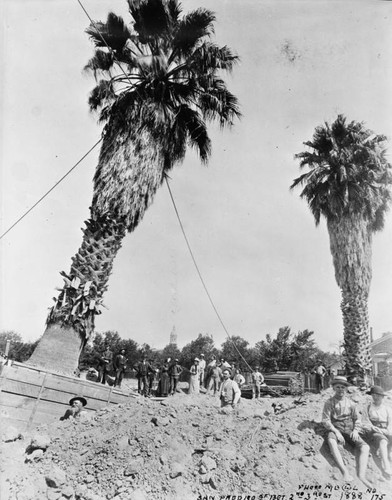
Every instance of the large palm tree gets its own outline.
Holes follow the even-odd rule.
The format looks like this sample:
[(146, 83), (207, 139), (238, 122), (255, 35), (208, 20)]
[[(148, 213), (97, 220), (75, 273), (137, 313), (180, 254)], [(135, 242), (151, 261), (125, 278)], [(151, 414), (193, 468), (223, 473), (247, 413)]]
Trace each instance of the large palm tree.
[(309, 167), (308, 171), (295, 179), (291, 187), (304, 186), (300, 196), (307, 201), (317, 226), (322, 216), (326, 219), (330, 240), (330, 249), (332, 254), (336, 280), (342, 295), (341, 307), (343, 318), (344, 353), (347, 373), (351, 380), (355, 379), (362, 380), (371, 369), (369, 342), (368, 298), (372, 272), (371, 263), (371, 254), (372, 234), (383, 227), (385, 214), (391, 198), (390, 187), (392, 181), (391, 166), (387, 161), (385, 155), (385, 135), (376, 135), (361, 123), (353, 121), (349, 123), (342, 114), (331, 125), (327, 123), (316, 128), (312, 140), (304, 143), (310, 150), (296, 155), (301, 167)]
[(94, 191), (89, 219), (83, 232), (83, 243), (73, 259), (69, 273), (61, 273), (65, 283), (48, 315), (46, 332), (28, 363), (69, 373), (76, 369), (80, 353), (94, 328), (94, 318), (100, 311), (114, 260), (125, 234), (135, 229), (170, 169), (184, 158), (188, 145), (197, 149), (202, 162), (207, 162), (211, 151), (211, 145), (206, 126), (207, 122), (217, 119), (222, 127), (230, 124), (240, 115), (236, 97), (230, 93), (219, 75), (221, 71), (231, 71), (238, 59), (227, 46), (220, 47), (212, 41), (215, 17), (209, 10), (198, 9), (182, 16), (181, 7), (177, 0), (128, 0), (129, 10), (132, 19), (130, 25), (113, 13), (109, 14), (106, 22), (92, 22), (87, 31), (96, 48), (85, 69), (95, 75), (96, 85), (89, 96), (89, 104), (92, 111), (99, 113), (99, 120), (104, 124), (100, 155), (94, 178)]

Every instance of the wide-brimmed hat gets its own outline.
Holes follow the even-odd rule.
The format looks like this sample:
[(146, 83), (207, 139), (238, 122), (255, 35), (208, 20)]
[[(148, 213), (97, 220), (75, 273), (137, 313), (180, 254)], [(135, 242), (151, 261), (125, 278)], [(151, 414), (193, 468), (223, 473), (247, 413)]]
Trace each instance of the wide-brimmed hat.
[(203, 353), (199, 356), (204, 357), (204, 354)]
[(348, 386), (350, 385), (345, 376), (335, 376), (333, 380), (332, 381), (332, 386), (339, 384), (343, 385)]
[(200, 361), (199, 358), (196, 357), (195, 359), (194, 357), (194, 361), (198, 361), (199, 362)]
[(74, 401), (80, 401), (84, 407), (85, 406), (87, 405), (87, 400), (83, 397), (78, 396), (71, 398), (69, 402), (69, 403), (71, 407)]
[(379, 395), (384, 396), (386, 395), (382, 387), (380, 386), (374, 385), (376, 386), (372, 386), (368, 392), (369, 395), (375, 394)]

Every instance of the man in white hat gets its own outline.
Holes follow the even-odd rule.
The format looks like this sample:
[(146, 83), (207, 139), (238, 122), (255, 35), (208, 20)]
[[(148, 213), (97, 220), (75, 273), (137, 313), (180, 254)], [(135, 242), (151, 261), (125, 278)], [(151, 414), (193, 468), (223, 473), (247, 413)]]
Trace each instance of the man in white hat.
[(350, 399), (346, 395), (346, 390), (349, 384), (345, 376), (336, 376), (331, 383), (335, 394), (325, 402), (322, 417), (322, 421), (327, 431), (326, 439), (333, 457), (338, 467), (342, 473), (345, 481), (352, 481), (353, 479), (342, 457), (339, 446), (348, 443), (357, 449), (359, 453), (358, 460), (358, 477), (366, 486), (370, 488), (371, 484), (365, 477), (369, 454), (369, 447), (361, 437), (359, 433), (361, 426), (360, 416), (357, 405)]

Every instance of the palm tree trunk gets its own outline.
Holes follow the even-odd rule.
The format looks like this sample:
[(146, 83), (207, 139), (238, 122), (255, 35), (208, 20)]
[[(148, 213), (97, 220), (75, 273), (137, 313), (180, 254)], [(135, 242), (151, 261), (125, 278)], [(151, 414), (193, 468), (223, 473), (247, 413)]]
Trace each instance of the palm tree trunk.
[(47, 320), (47, 327), (43, 336), (28, 363), (63, 373), (72, 375), (77, 368), (80, 354), (93, 331), (95, 315), (101, 313), (102, 298), (108, 287), (108, 281), (114, 261), (126, 232), (134, 231), (163, 181), (165, 165), (164, 155), (146, 131), (121, 133), (115, 128), (115, 120), (105, 130), (98, 164), (94, 179), (94, 193), (91, 211), (91, 217), (86, 223), (81, 247), (73, 258), (70, 273), (61, 273), (64, 279), (64, 286), (50, 311)]
[(369, 335), (368, 300), (371, 278), (371, 252), (372, 234), (367, 220), (359, 216), (346, 215), (337, 219), (328, 220), (327, 224), (330, 238), (330, 246), (334, 264), (336, 281), (342, 293), (341, 311), (342, 309), (344, 330), (343, 334), (345, 350), (344, 355), (347, 374), (352, 382), (355, 378), (359, 382), (365, 379), (366, 375), (371, 372), (371, 362), (369, 344), (370, 340)]
[(343, 314), (344, 336), (344, 357), (348, 379), (353, 382), (356, 379), (359, 383), (365, 380), (371, 369), (371, 360), (369, 342), (368, 293), (360, 290), (354, 292), (342, 289), (342, 296), (341, 309)]
[(107, 289), (113, 263), (126, 232), (126, 227), (123, 221), (117, 221), (108, 217), (98, 217), (93, 215), (86, 223), (86, 227), (83, 231), (83, 242), (77, 253), (73, 258), (69, 274), (61, 273), (64, 279), (64, 285), (48, 315), (46, 330), (36, 349), (26, 364), (40, 367), (70, 375), (74, 374), (77, 368), (80, 354), (87, 340), (93, 332), (95, 315), (100, 313), (103, 295)]

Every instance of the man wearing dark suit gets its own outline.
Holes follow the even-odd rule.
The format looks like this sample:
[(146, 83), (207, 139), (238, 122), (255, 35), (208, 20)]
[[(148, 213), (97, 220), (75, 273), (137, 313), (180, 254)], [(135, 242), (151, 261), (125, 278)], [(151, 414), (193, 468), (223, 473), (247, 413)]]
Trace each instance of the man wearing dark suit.
[(123, 348), (118, 355), (114, 358), (114, 367), (116, 374), (116, 376), (114, 386), (121, 387), (121, 384), (124, 374), (126, 368), (126, 364), (125, 351)]
[(148, 396), (149, 394), (149, 381), (148, 377), (150, 373), (154, 371), (153, 367), (148, 363), (147, 358), (146, 356), (143, 356), (143, 360), (137, 365), (137, 376), (141, 383), (141, 394)]

